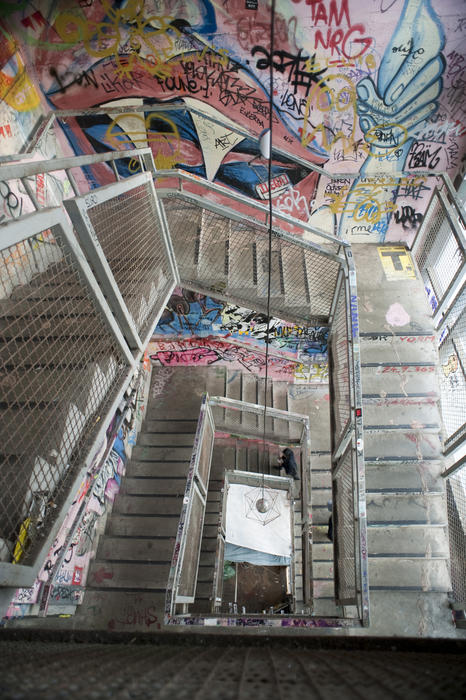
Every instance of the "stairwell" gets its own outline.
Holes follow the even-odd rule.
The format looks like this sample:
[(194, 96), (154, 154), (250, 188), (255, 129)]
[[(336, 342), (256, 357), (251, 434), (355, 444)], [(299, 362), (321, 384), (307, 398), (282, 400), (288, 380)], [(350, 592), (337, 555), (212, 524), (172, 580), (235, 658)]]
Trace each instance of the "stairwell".
[[(448, 605), (448, 593), (450, 589), (447, 520), (444, 482), (440, 475), (443, 467), (440, 434), (437, 343), (421, 279), (407, 276), (394, 280), (387, 276), (375, 246), (355, 246), (354, 253), (357, 272), (360, 316), (360, 336), (368, 531), (369, 574), (372, 617), (370, 634), (409, 634), (413, 636), (451, 636), (454, 632)], [(363, 274), (370, 269), (371, 275)]]

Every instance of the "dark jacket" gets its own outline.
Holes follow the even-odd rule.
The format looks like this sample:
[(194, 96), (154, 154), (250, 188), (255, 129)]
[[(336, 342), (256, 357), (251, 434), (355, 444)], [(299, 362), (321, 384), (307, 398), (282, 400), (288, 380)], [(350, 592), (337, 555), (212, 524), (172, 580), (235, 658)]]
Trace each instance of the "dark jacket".
[(289, 448), (284, 448), (281, 459), (281, 465), (285, 470), (287, 475), (295, 477), (298, 477), (298, 468), (295, 459), (293, 451)]

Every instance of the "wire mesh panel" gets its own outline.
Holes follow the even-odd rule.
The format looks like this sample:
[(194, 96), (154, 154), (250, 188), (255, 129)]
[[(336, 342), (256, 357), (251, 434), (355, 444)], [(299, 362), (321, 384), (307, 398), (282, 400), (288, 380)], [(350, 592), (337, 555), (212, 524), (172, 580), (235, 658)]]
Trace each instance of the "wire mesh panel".
[(451, 326), (448, 324), (439, 348), (440, 370), (440, 397), (445, 449), (464, 440), (466, 433), (466, 310), (464, 303), (465, 292), (458, 299), (448, 320), (453, 322)]
[[(264, 406), (215, 397), (215, 403), (210, 403), (216, 431), (228, 433), (235, 436), (242, 436), (262, 439), (264, 435)], [(282, 445), (300, 443), (302, 436), (302, 418), (294, 417), (290, 413), (271, 408), (267, 408), (265, 440)], [(294, 429), (298, 424), (300, 429), (298, 438), (294, 437), (297, 433)]]
[(184, 600), (193, 601), (196, 590), (199, 558), (205, 510), (205, 502), (200, 492), (195, 484), (191, 496), (190, 512), (186, 530), (186, 536), (183, 561), (180, 570), (176, 596), (177, 601)]
[(208, 490), (214, 435), (214, 425), (206, 393), (202, 401), (193, 449), (180, 518), (170, 574), (167, 589), (166, 612), (170, 615), (176, 614), (176, 603), (193, 603), (195, 598), (199, 564), (201, 541), (204, 521), (206, 498)]
[[(176, 280), (168, 243), (166, 239), (150, 174), (145, 173), (99, 189), (66, 205), (89, 257), (95, 266), (97, 256), (102, 256), (101, 263), (110, 273), (115, 281), (136, 333), (143, 344), (154, 327), (158, 316), (164, 308), (168, 296), (173, 289)], [(96, 275), (102, 275), (97, 264)]]
[(356, 542), (354, 489), (353, 472), (353, 454), (351, 446), (343, 456), (335, 471), (336, 475), (333, 481), (333, 505), (333, 537), (335, 545), (335, 596), (337, 604), (346, 605), (355, 604), (357, 600), (357, 567), (355, 553)]
[(442, 200), (436, 197), (431, 204), (422, 233), (414, 248), (416, 261), (426, 286), (430, 292), (432, 304), (434, 311), (442, 300), (459, 270), (465, 261), (465, 253), (448, 219)]
[(332, 403), (331, 408), (333, 415), (334, 437), (334, 446), (337, 447), (350, 420), (351, 414), (351, 402), (349, 356), (349, 344), (347, 318), (346, 293), (345, 286), (343, 283), (339, 290), (329, 341), (330, 377), (332, 392)]
[(205, 494), (207, 495), (213, 446), (215, 433), (214, 429), (214, 425), (209, 405), (206, 403), (206, 410), (205, 423), (202, 437), (202, 441), (199, 454), (199, 459), (195, 472), (198, 479)]
[[(268, 249), (268, 233), (265, 226), (252, 225), (251, 220), (243, 220), (226, 208), (221, 211), (212, 211), (179, 195), (165, 195), (164, 207), (183, 286), (232, 300), (240, 304), (266, 313), (267, 303), (269, 254)], [(270, 314), (282, 319), (317, 325), (324, 323), (328, 317), (341, 262), (336, 256), (328, 255), (317, 246), (297, 238), (293, 241), (280, 231), (273, 231), (271, 258), (271, 287)]]
[(465, 467), (448, 478), (446, 484), (450, 555), (451, 578), (454, 602), (466, 604), (466, 467)]
[[(66, 233), (49, 212), (53, 225), (49, 228), (36, 228), (45, 217), (33, 214), (19, 229), (19, 238), (23, 238), (25, 230), (32, 233), (29, 237), (2, 249), (0, 253), (0, 432), (0, 543), (1, 561), (30, 563), (43, 542), (76, 474), (96, 436), (100, 418), (105, 415), (117, 395), (130, 366), (127, 356), (111, 332), (104, 316), (68, 244), (70, 232)], [(7, 240), (14, 224), (8, 224), (2, 229), (3, 241)]]

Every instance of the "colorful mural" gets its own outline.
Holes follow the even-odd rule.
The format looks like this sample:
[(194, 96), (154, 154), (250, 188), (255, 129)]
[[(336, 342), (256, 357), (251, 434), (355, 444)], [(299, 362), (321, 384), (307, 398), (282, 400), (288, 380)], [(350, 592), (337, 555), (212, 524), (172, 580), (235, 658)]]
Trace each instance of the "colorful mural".
[(226, 365), (233, 369), (254, 373), (263, 376), (265, 372), (265, 355), (268, 324), (269, 362), (270, 375), (285, 381), (301, 383), (328, 381), (328, 363), (327, 350), (328, 328), (299, 326), (272, 317), (267, 325), (267, 316), (236, 305), (227, 303), (177, 287), (172, 295), (156, 328), (149, 347), (150, 358), (157, 364), (165, 367), (182, 366), (205, 366), (213, 364)]
[[(75, 0), (44, 0), (39, 3), (1, 1), (3, 43), (0, 55), (0, 154), (17, 152), (30, 135), (38, 116), (48, 110), (55, 110), (64, 133), (75, 154), (150, 145), (158, 168), (180, 167), (261, 200), (268, 197), (267, 164), (259, 155), (256, 138), (272, 121), (273, 141), (272, 194), (276, 208), (354, 241), (410, 241), (422, 219), (439, 172), (446, 172), (454, 179), (462, 166), (465, 138), (465, 64), (464, 53), (466, 25), (458, 0), (367, 0), (281, 0), (275, 3), (273, 47), (270, 40), (271, 1), (249, 3), (245, 0)], [(93, 186), (105, 181), (105, 167), (87, 172)], [(321, 166), (334, 177), (319, 176), (311, 166)], [(125, 170), (132, 173), (136, 164), (128, 157)]]

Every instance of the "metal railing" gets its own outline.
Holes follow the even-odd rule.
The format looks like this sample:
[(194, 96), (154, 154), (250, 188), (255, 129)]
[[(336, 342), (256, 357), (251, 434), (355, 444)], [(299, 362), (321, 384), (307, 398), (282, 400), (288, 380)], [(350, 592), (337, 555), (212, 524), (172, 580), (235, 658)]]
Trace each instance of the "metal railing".
[(335, 570), (335, 596), (337, 604), (357, 606), (359, 618), (364, 626), (369, 626), (369, 598), (365, 475), (363, 445), (362, 397), (359, 350), (359, 323), (357, 299), (356, 277), (351, 250), (345, 250), (347, 267), (341, 271), (338, 285), (335, 293), (330, 321), (329, 346), (329, 365), (331, 408), (332, 482), (332, 508)]
[(1, 453), (0, 523), (5, 559), (28, 564), (35, 558), (57, 512), (62, 505), (86, 454), (92, 446), (99, 431), (99, 418), (111, 411), (123, 385), (134, 369), (134, 360), (89, 267), (78, 246), (68, 220), (60, 208), (36, 213), (7, 224), (2, 229), (2, 295), (0, 310), (2, 368), (1, 372), (2, 398), (0, 415), (2, 440)]
[[(175, 546), (167, 591), (165, 612), (167, 624), (186, 624), (188, 619), (195, 624), (209, 624), (208, 620), (218, 618), (219, 614), (214, 612), (210, 615), (189, 614), (187, 603), (194, 603), (202, 530), (198, 527), (203, 521), (213, 443), (214, 432), (256, 441), (264, 436), (264, 406), (221, 397), (209, 397), (205, 395), (202, 402)], [(288, 444), (300, 448), (302, 469), (301, 478), (300, 511), (302, 515), (302, 569), (304, 602), (310, 606), (312, 599), (312, 575), (310, 549), (309, 507), (310, 503), (309, 480), (310, 436), (309, 417), (271, 408), (267, 412), (266, 441), (281, 446)], [(216, 608), (216, 600), (221, 589), (223, 573), (223, 552), (225, 536), (224, 509), (219, 516), (215, 570), (213, 580), (212, 607)], [(197, 499), (199, 505), (191, 526), (191, 503)], [(243, 624), (241, 615), (237, 615), (232, 624)], [(248, 475), (242, 472), (244, 480)], [(272, 484), (274, 477), (268, 477)], [(280, 614), (280, 620), (286, 619)]]
[[(29, 179), (40, 174), (64, 170), (75, 196), (63, 203), (76, 232), (61, 208), (60, 221), (70, 233), (67, 242), (77, 235), (82, 249), (74, 242), (75, 258), (86, 268), (84, 284), (117, 339), (125, 360), (132, 368), (141, 354), (175, 284), (181, 282), (186, 287), (266, 312), (266, 275), (264, 267), (269, 216), (267, 207), (226, 189), (179, 171), (156, 173), (150, 148), (46, 161), (3, 165), (3, 180), (18, 179), (28, 193), (32, 208), (41, 209)], [(367, 567), (365, 561), (365, 512), (361, 414), (355, 276), (349, 244), (279, 212), (274, 212), (274, 222), (305, 234), (306, 240), (274, 226), (272, 240), (272, 285), (271, 312), (282, 320), (312, 325), (331, 325), (346, 317), (346, 335), (335, 326), (333, 336), (347, 354), (346, 380), (335, 378), (331, 386), (340, 399), (335, 421), (340, 425), (334, 437), (334, 468), (350, 440), (353, 452), (353, 507), (359, 525), (355, 530), (355, 561), (361, 621), (368, 623)], [(68, 339), (86, 336), (88, 325), (81, 329), (79, 315), (92, 316), (92, 311), (81, 305), (82, 293), (72, 285), (67, 288), (70, 304), (67, 317), (60, 318), (61, 326), (70, 325), (57, 336), (57, 347), (68, 351)], [(23, 270), (14, 281), (8, 279), (13, 257), (21, 257), (24, 234), (16, 235), (13, 254), (7, 252), (1, 272), (7, 311), (13, 294), (32, 280)], [(42, 222), (27, 238), (46, 247), (59, 235), (55, 230), (47, 243), (51, 226), (48, 209), (32, 215)], [(82, 192), (81, 168), (93, 168), (113, 181), (105, 186)], [(120, 180), (118, 160), (138, 160), (142, 173)], [(85, 408), (93, 411), (82, 426), (105, 420), (97, 397)], [(111, 366), (98, 359), (99, 375), (117, 372), (123, 363), (118, 358)], [(5, 224), (3, 230), (24, 231), (25, 217)], [(19, 527), (26, 520), (27, 510), (21, 505), (15, 538), (20, 539)], [(38, 460), (50, 460), (58, 448), (52, 444), (48, 452), (36, 455)], [(38, 338), (56, 312), (49, 312), (45, 324), (33, 326)], [(77, 465), (85, 462), (89, 449), (73, 456)], [(281, 417), (269, 415), (274, 422), (275, 438), (279, 435)], [(81, 402), (72, 395), (69, 401), (74, 411), (81, 411)], [(53, 308), (54, 301), (42, 290), (39, 296)], [(10, 351), (17, 352), (19, 345), (16, 336)], [(61, 419), (67, 427), (70, 418), (60, 412)], [(117, 394), (125, 390), (123, 376)], [(83, 339), (84, 351), (93, 346)], [(157, 176), (157, 191), (150, 179)], [(96, 328), (93, 335), (104, 341)], [(8, 238), (3, 237), (3, 245), (8, 248)], [(37, 364), (33, 350), (29, 358)], [(53, 527), (45, 539), (49, 542)], [(69, 329), (78, 328), (73, 336)]]
[[(143, 173), (81, 195), (73, 173), (91, 164), (112, 163), (125, 155), (118, 153), (2, 166), (3, 182), (21, 182), (30, 195), (30, 206), (37, 211), (1, 224), (0, 279), (1, 388), (0, 419), (2, 442), (0, 449), (0, 566), (3, 585), (31, 585), (95, 451), (129, 383), (150, 335), (178, 279), (170, 243), (160, 212), (150, 173)], [(30, 183), (30, 177), (65, 170), (76, 196), (61, 207), (41, 209)], [(155, 169), (149, 148), (131, 154), (140, 160), (141, 168)], [(117, 168), (107, 170), (118, 181)], [(109, 239), (114, 235), (119, 245), (113, 247)], [(142, 216), (141, 206), (151, 217)]]
[(451, 579), (455, 604), (464, 610), (466, 606), (466, 471), (465, 462), (466, 440), (466, 219), (464, 211), (448, 176), (442, 176), (442, 186), (434, 191), (423, 222), (413, 243), (413, 253), (424, 283), (438, 337), (440, 402), (443, 438), (443, 451), (450, 465), (442, 474), (446, 482), (447, 506), (449, 533)]

